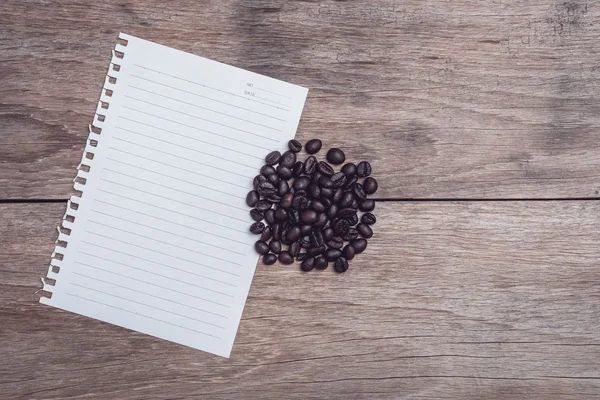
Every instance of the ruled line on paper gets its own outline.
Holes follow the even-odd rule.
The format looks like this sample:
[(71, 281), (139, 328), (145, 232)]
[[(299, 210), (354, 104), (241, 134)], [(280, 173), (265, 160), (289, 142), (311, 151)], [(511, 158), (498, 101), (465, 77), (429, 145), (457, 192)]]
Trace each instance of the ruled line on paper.
[(293, 99), (291, 97), (270, 91), (266, 89), (255, 86), (253, 86), (254, 91), (255, 90), (259, 90), (262, 91), (275, 95), (285, 98), (289, 99)]
[[(170, 276), (160, 274), (153, 271), (149, 271), (138, 267), (136, 267), (123, 263), (112, 260), (88, 253), (80, 251), (79, 253), (88, 256), (99, 259), (144, 272), (153, 276), (157, 276), (180, 283), (183, 283), (192, 287), (199, 289), (205, 290), (228, 297), (233, 298), (234, 296), (226, 293), (220, 292), (215, 290), (192, 284), (188, 281), (179, 280), (174, 278)], [(106, 270), (96, 266), (92, 266), (81, 262), (76, 260), (75, 262), (82, 265), (124, 277), (129, 278), (128, 276), (117, 273), (113, 271)], [(186, 294), (190, 296), (202, 299), (202, 298), (185, 293), (181, 292), (182, 294)], [(152, 283), (141, 280), (137, 278), (135, 279), (145, 283), (152, 284)], [(159, 287), (159, 285), (154, 285)]]
[(129, 75), (135, 78), (153, 83), (159, 85), (183, 92), (189, 94), (210, 100), (229, 106), (243, 110), (251, 112), (256, 114), (270, 118), (284, 122), (287, 120), (271, 116), (273, 115), (258, 112), (258, 111), (246, 108), (230, 103), (219, 100), (206, 96), (169, 85), (146, 78), (133, 74)]
[(132, 64), (136, 67), (151, 71), (159, 74), (167, 76), (190, 83), (208, 88), (217, 91), (231, 95), (240, 98), (250, 101), (256, 102), (261, 104), (279, 109), (288, 112), (291, 110), (285, 108), (279, 107), (266, 103), (261, 102), (257, 100), (252, 99), (248, 97), (240, 95), (220, 89), (216, 88), (197, 82), (176, 76), (163, 72), (146, 67), (142, 66), (138, 64)]
[[(245, 122), (249, 123), (279, 132), (284, 132), (280, 129), (276, 128), (253, 121), (238, 117), (212, 109), (208, 108), (192, 103), (184, 101), (183, 100), (168, 96), (155, 92), (154, 92), (134, 86), (128, 85), (128, 87), (145, 92), (168, 99), (176, 101), (181, 103), (212, 112), (234, 119)], [(129, 97), (135, 100), (141, 101), (140, 99)]]
[(191, 328), (180, 325), (175, 324), (149, 316), (142, 314), (126, 309), (107, 304), (75, 294), (69, 292), (65, 292), (65, 294), (71, 296), (109, 307), (123, 311), (143, 317), (159, 322), (171, 325), (180, 328), (198, 333), (218, 339), (223, 339), (220, 337), (216, 336)]

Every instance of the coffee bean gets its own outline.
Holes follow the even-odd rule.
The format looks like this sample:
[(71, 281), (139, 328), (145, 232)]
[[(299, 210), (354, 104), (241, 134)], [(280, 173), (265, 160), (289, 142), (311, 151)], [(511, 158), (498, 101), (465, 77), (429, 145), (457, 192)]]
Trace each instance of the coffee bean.
[(360, 210), (364, 212), (369, 212), (374, 210), (375, 208), (375, 204), (374, 200), (370, 199), (365, 199), (367, 200), (362, 201), (359, 205)]
[(272, 240), (269, 244), (270, 251), (276, 254), (279, 254), (281, 251), (281, 242), (276, 240)]
[(311, 183), (311, 179), (305, 176), (303, 176), (296, 179), (295, 180), (293, 186), (298, 190), (306, 190)]
[(350, 226), (348, 222), (345, 220), (337, 220), (333, 225), (333, 230), (335, 235), (338, 236), (343, 236), (348, 230)]
[(306, 258), (301, 264), (301, 269), (306, 272), (310, 271), (314, 268), (315, 264), (315, 259), (312, 257), (308, 258)]
[(281, 240), (281, 225), (277, 223), (276, 223), (272, 225), (272, 239), (277, 241)]
[(298, 177), (302, 174), (304, 166), (303, 162), (299, 161), (297, 161), (294, 166), (292, 170), (292, 173), (293, 177)]
[(320, 191), (321, 198), (331, 198), (333, 195), (333, 189), (331, 188), (322, 188)]
[(289, 185), (287, 180), (283, 179), (279, 181), (279, 183), (277, 192), (279, 196), (283, 196), (282, 197), (290, 191)]
[(354, 199), (354, 197), (352, 193), (350, 192), (344, 192), (342, 198), (339, 203), (339, 207), (344, 208), (345, 208), (349, 207), (352, 203)]
[(288, 209), (288, 221), (293, 225), (298, 225), (300, 221), (300, 212), (294, 209), (290, 209), (289, 211)]
[(283, 179), (288, 179), (292, 178), (292, 172), (290, 168), (280, 164), (278, 166), (276, 170), (279, 177)]
[(364, 200), (368, 197), (367, 196), (362, 185), (359, 183), (358, 183), (354, 185), (353, 190), (352, 190), (354, 195), (357, 200)]
[(322, 232), (322, 234), (324, 242), (328, 242), (334, 237), (334, 233), (332, 228), (325, 228)]
[(272, 174), (275, 174), (276, 170), (272, 166), (268, 165), (264, 165), (260, 170), (260, 172), (263, 176), (267, 177)]
[(308, 192), (312, 198), (319, 198), (321, 194), (321, 190), (319, 186), (315, 183), (311, 183), (308, 188)]
[(269, 251), (269, 247), (266, 242), (258, 240), (255, 244), (255, 249), (259, 254), (264, 255), (268, 253)]
[(309, 257), (313, 257), (321, 254), (326, 250), (325, 246), (321, 246), (319, 247), (312, 247), (307, 250), (307, 253)]
[(357, 214), (355, 214), (349, 217), (345, 218), (348, 223), (352, 226), (357, 224), (359, 219), (358, 218)]
[(305, 209), (309, 207), (309, 202), (307, 198), (303, 196), (301, 196), (297, 194), (294, 198), (292, 202), (292, 207), (295, 209), (300, 211)]
[(317, 213), (313, 210), (305, 210), (301, 212), (300, 217), (302, 223), (307, 225), (311, 225), (315, 223), (317, 219)]
[(283, 154), (280, 161), (280, 165), (285, 167), (291, 170), (294, 166), (296, 162), (296, 156), (295, 152), (287, 151), (283, 153)]
[(318, 184), (319, 184), (321, 188), (332, 188), (334, 183), (333, 183), (332, 179), (327, 176), (321, 176), (319, 179)]
[(361, 222), (368, 225), (372, 225), (376, 223), (376, 219), (375, 215), (369, 212), (363, 214), (361, 220)]
[(347, 260), (343, 257), (339, 257), (335, 262), (334, 267), (336, 272), (341, 273), (346, 272), (348, 269), (348, 264)]
[(324, 256), (326, 260), (331, 262), (336, 260), (340, 257), (342, 253), (341, 250), (334, 248), (330, 248), (325, 251)]
[(266, 211), (264, 217), (268, 224), (271, 225), (275, 222), (275, 218), (274, 216), (275, 210), (273, 209), (271, 209)]
[(348, 178), (348, 180), (346, 182), (342, 187), (344, 188), (342, 189), (352, 189), (355, 184), (357, 183), (358, 179), (356, 176), (352, 176), (354, 177)]
[(343, 240), (341, 237), (337, 236), (334, 236), (327, 244), (327, 246), (331, 248), (341, 249), (343, 246)]
[(274, 151), (270, 153), (265, 157), (265, 160), (268, 165), (273, 165), (277, 164), (280, 160), (281, 156), (281, 153), (278, 151)]
[(334, 204), (330, 206), (330, 207), (327, 211), (327, 216), (331, 219), (335, 218), (339, 209), (337, 205)]
[(367, 194), (372, 194), (376, 192), (378, 188), (378, 185), (377, 180), (371, 177), (368, 177), (364, 180), (363, 185), (364, 189)]
[(272, 234), (272, 230), (271, 227), (267, 226), (266, 226), (262, 232), (260, 239), (261, 241), (265, 241), (265, 242), (271, 239)]
[(341, 218), (348, 218), (357, 213), (357, 210), (352, 208), (344, 208), (338, 211), (338, 217)]
[(282, 198), (276, 193), (267, 197), (267, 200), (271, 201), (273, 203), (278, 203), (280, 202)]
[(292, 264), (294, 260), (292, 256), (288, 253), (289, 252), (283, 251), (279, 254), (278, 258), (279, 262), (285, 265), (287, 265)]
[(321, 201), (317, 200), (313, 200), (311, 203), (311, 208), (318, 213), (326, 212), (325, 211), (325, 207), (323, 203)]
[(329, 209), (331, 207), (332, 203), (331, 199), (325, 198), (320, 198), (319, 201), (324, 205), (325, 209)]
[(355, 239), (350, 241), (350, 245), (354, 248), (356, 254), (360, 254), (361, 253), (366, 249), (367, 245), (367, 241), (364, 239)]
[(274, 265), (277, 260), (277, 256), (273, 254), (268, 254), (264, 256), (263, 257), (263, 264), (266, 265)]
[(253, 186), (255, 190), (258, 190), (260, 184), (267, 181), (266, 177), (262, 175), (258, 175), (254, 178), (253, 182)]
[(308, 154), (314, 154), (320, 151), (322, 144), (321, 140), (317, 139), (312, 139), (307, 142), (305, 146), (305, 149)]
[(347, 231), (342, 235), (342, 239), (346, 241), (350, 241), (357, 238), (358, 237), (358, 233), (355, 227), (349, 227)]
[(286, 236), (289, 241), (294, 242), (298, 241), (299, 240), (301, 235), (301, 231), (300, 227), (296, 226), (292, 226), (287, 232)]
[(351, 177), (355, 175), (356, 173), (356, 165), (352, 163), (347, 163), (341, 168), (341, 172), (343, 172), (347, 177)]
[(324, 239), (323, 234), (319, 231), (313, 231), (310, 235), (310, 243), (315, 247), (319, 247), (324, 245)]
[(328, 221), (328, 218), (326, 214), (324, 213), (320, 213), (322, 214), (318, 214), (317, 219), (313, 225), (315, 227), (322, 227), (326, 225)]
[(358, 232), (363, 238), (368, 239), (372, 237), (373, 236), (373, 232), (369, 225), (368, 225), (361, 223), (362, 224), (358, 224), (356, 228)]
[(358, 164), (357, 169), (357, 175), (360, 177), (366, 177), (370, 175), (371, 173), (371, 166), (369, 162), (363, 161)]
[(312, 226), (308, 225), (302, 225), (301, 228), (301, 233), (302, 235), (306, 235), (310, 234), (311, 231), (312, 233)]
[(289, 246), (292, 242), (287, 237), (287, 227), (283, 225), (282, 224), (282, 229), (281, 240), (282, 244), (287, 245)]
[(273, 204), (269, 201), (267, 200), (260, 200), (256, 203), (255, 207), (260, 210), (263, 211), (265, 211), (271, 208)]
[(337, 188), (334, 192), (332, 198), (331, 197), (332, 202), (337, 204), (338, 203), (340, 202), (343, 196), (343, 192), (344, 193), (342, 188)]
[(289, 252), (291, 256), (295, 258), (299, 253), (301, 248), (300, 244), (298, 241), (294, 242), (289, 246), (289, 248), (288, 252)]
[(291, 208), (294, 197), (290, 192), (283, 197), (281, 202), (280, 205), (282, 208), (287, 210), (287, 209)]
[(321, 161), (317, 164), (317, 168), (320, 173), (326, 176), (331, 177), (334, 173), (334, 171), (332, 167), (327, 163), (323, 161)]
[(282, 207), (280, 207), (276, 209), (275, 214), (275, 220), (280, 222), (286, 220), (288, 215), (287, 210), (286, 210)]
[(318, 270), (323, 270), (327, 268), (328, 264), (327, 260), (324, 257), (320, 256), (320, 257), (315, 258), (315, 268), (320, 269)]
[(254, 234), (260, 234), (264, 231), (265, 227), (264, 223), (260, 222), (254, 222), (250, 227), (250, 232)]
[(337, 148), (331, 148), (327, 153), (326, 157), (328, 161), (332, 164), (337, 165), (342, 164), (345, 160), (345, 155), (343, 151), (341, 149)]
[(249, 191), (246, 198), (246, 204), (250, 207), (254, 207), (256, 203), (257, 203), (259, 199), (259, 195), (257, 191), (253, 190), (251, 191)]
[(251, 209), (250, 211), (250, 215), (253, 220), (256, 221), (260, 221), (264, 219), (264, 212), (260, 210), (256, 209)]
[(310, 238), (309, 236), (305, 236), (301, 238), (300, 243), (301, 247), (307, 249), (311, 247), (312, 246), (311, 243)]
[(274, 194), (275, 194), (276, 190), (274, 186), (269, 182), (263, 182), (259, 184), (258, 189), (259, 194), (260, 194), (265, 197), (268, 197)]
[(343, 249), (342, 254), (343, 252), (343, 257), (347, 259), (348, 260), (352, 260), (355, 256), (355, 252), (354, 248), (350, 245), (346, 245)]
[(338, 172), (333, 175), (332, 174), (331, 180), (333, 184), (332, 186), (335, 188), (339, 188), (343, 186), (346, 182), (347, 178), (345, 174), (341, 172)]
[(301, 262), (309, 258), (307, 253), (305, 252), (300, 252), (296, 257), (296, 261), (300, 261)]
[(312, 175), (316, 168), (317, 164), (317, 160), (314, 156), (310, 156), (305, 160), (304, 165), (304, 173), (308, 175)]
[(358, 209), (359, 205), (359, 204), (356, 198), (355, 198), (350, 206), (350, 207), (354, 209)]
[(300, 152), (302, 148), (302, 143), (296, 140), (290, 140), (288, 143), (288, 147), (291, 152), (296, 153)]

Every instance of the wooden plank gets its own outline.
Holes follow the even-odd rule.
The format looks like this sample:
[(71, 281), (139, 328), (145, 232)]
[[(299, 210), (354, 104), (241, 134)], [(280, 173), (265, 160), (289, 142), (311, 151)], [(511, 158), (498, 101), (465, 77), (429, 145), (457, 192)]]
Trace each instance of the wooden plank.
[(350, 159), (371, 159), (381, 183), (381, 198), (554, 198), (598, 197), (600, 102), (597, 82), (600, 77), (600, 6), (594, 1), (560, 2), (545, 0), (502, 2), (411, 0), (402, 2), (358, 0), (350, 3), (325, 0), (320, 2), (238, 1), (201, 2), (182, 0), (174, 4), (151, 0), (132, 3), (113, 0), (93, 3), (84, 0), (48, 1), (4, 0), (0, 5), (0, 183), (2, 199), (65, 198), (72, 193), (71, 181), (81, 153), (116, 36), (121, 31), (311, 88), (299, 132), (299, 139), (321, 136), (328, 145), (345, 147)]
[(354, 260), (348, 273), (339, 276), (331, 270), (306, 274), (293, 267), (259, 265), (231, 358), (227, 360), (36, 303), (35, 292), (48, 265), (54, 229), (64, 210), (61, 204), (0, 204), (2, 246), (0, 250), (0, 355), (0, 399), (74, 399), (87, 397), (117, 399), (200, 398), (223, 399), (393, 398), (530, 399), (590, 399), (600, 394), (599, 262), (600, 202), (379, 202), (376, 234), (365, 253)]

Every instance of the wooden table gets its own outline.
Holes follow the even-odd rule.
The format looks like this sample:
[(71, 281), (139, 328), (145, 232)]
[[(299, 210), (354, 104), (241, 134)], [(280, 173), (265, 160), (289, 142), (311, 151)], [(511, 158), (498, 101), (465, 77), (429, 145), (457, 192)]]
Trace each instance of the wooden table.
[[(1, 399), (158, 399), (461, 398), (591, 399), (600, 397), (600, 1), (475, 1), (286, 1), (280, 0), (163, 1), (3, 0), (0, 4), (0, 388)], [(319, 135), (327, 146), (342, 146), (351, 160), (369, 159), (380, 182), (376, 232), (366, 253), (355, 260), (346, 274), (300, 272), (296, 267), (258, 267), (230, 360), (37, 304), (38, 293), (68, 196), (114, 44), (120, 31), (311, 88), (297, 137), (303, 140)]]

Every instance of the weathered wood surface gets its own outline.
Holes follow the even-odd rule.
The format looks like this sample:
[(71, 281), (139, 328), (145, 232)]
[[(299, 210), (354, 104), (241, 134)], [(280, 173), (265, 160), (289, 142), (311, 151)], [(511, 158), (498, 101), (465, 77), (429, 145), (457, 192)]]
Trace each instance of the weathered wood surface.
[(329, 144), (345, 147), (351, 159), (370, 158), (381, 181), (381, 198), (541, 198), (600, 197), (597, 172), (600, 168), (600, 92), (597, 84), (600, 78), (600, 2), (596, 1), (473, 1), (412, 0), (401, 2), (364, 0), (352, 1), (288, 2), (280, 0), (172, 1), (62, 1), (2, 0), (0, 7), (0, 199), (66, 198), (72, 192), (71, 181), (80, 156), (117, 34), (121, 31), (311, 88), (299, 132), (300, 140), (319, 135)]
[(2, 246), (0, 250), (0, 399), (180, 399), (191, 398), (230, 399), (388, 398), (533, 399), (592, 399), (600, 395), (600, 307), (599, 303), (600, 271), (600, 202), (387, 202), (378, 204), (379, 223), (367, 252), (354, 260), (348, 273), (338, 276), (332, 270), (303, 274), (297, 268), (259, 265), (233, 350), (229, 360), (38, 304), (34, 294), (47, 267), (57, 224), (64, 210), (62, 204), (0, 205)]

